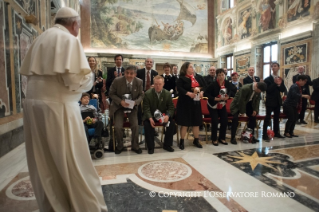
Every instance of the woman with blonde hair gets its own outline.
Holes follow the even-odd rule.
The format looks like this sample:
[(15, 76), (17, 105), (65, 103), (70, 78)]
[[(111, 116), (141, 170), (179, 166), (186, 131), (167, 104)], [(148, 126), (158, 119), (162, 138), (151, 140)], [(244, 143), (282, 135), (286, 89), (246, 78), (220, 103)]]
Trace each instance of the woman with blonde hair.
[(88, 58), (89, 66), (90, 66), (92, 73), (93, 71), (94, 77), (91, 79), (95, 80), (93, 82), (93, 87), (86, 93), (88, 93), (92, 96), (90, 97), (93, 98), (93, 95), (96, 94), (97, 94), (99, 99), (99, 103), (102, 104), (102, 99), (101, 90), (103, 86), (103, 80), (102, 71), (97, 69), (97, 65), (96, 58), (91, 56), (89, 57)]
[(196, 74), (194, 71), (193, 64), (189, 62), (185, 62), (182, 66), (180, 70), (180, 76), (177, 82), (177, 89), (179, 93), (179, 97), (177, 105), (176, 119), (176, 123), (181, 126), (180, 132), (181, 136), (179, 148), (183, 150), (184, 148), (184, 138), (188, 127), (192, 126), (193, 133), (194, 135), (194, 139), (193, 144), (199, 148), (203, 148), (199, 141), (199, 128), (202, 124), (202, 118), (201, 105), (199, 99), (203, 96), (203, 92), (206, 88), (206, 84), (204, 78), (200, 75)]

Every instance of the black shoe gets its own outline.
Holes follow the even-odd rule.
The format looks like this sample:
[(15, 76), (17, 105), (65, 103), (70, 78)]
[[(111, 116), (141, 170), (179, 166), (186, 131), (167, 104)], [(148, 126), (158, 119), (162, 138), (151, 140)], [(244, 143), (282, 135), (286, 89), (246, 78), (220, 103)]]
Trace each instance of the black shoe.
[(306, 124), (308, 123), (303, 120), (299, 122), (302, 124)]
[(267, 142), (270, 142), (270, 140), (268, 136), (263, 136), (262, 139)]
[(212, 141), (212, 143), (214, 146), (218, 146), (218, 141)]
[(289, 134), (293, 137), (298, 137), (300, 136), (293, 134)]
[(115, 150), (115, 154), (119, 154), (123, 151), (116, 148)]
[(284, 136), (288, 138), (292, 138), (292, 137), (289, 133), (285, 133)]
[(315, 120), (314, 123), (319, 123), (319, 120)]
[(224, 140), (225, 141), (219, 140), (218, 139), (219, 143), (226, 145), (228, 145), (228, 143)]
[(148, 154), (153, 154), (154, 153), (154, 149), (148, 149)]
[(179, 146), (179, 147), (182, 151), (184, 148), (184, 139), (180, 139)]
[(157, 137), (159, 136), (158, 132), (156, 131), (155, 130), (154, 136)]
[(142, 152), (142, 150), (140, 148), (136, 150), (133, 149), (131, 150), (138, 154), (141, 154)]
[(285, 137), (279, 134), (277, 134), (273, 137), (281, 138), (285, 138)]
[(202, 148), (202, 146), (199, 141), (198, 138), (195, 138), (193, 142), (194, 145), (199, 148)]
[(237, 142), (235, 138), (233, 138), (232, 140), (231, 138), (231, 143), (235, 145), (237, 145)]
[(260, 141), (254, 137), (252, 139), (252, 143), (255, 143)]
[(174, 149), (172, 147), (168, 146), (163, 146), (163, 149), (169, 152), (174, 152)]

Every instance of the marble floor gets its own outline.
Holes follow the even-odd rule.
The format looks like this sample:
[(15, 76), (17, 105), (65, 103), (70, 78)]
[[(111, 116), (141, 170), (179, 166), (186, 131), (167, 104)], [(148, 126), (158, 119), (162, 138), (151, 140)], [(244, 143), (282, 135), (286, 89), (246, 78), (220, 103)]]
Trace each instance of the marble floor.
[[(216, 146), (202, 142), (204, 148), (198, 149), (192, 145), (192, 134), (186, 142), (185, 150), (178, 150), (175, 137), (174, 146), (175, 152), (171, 153), (159, 148), (150, 156), (145, 149), (141, 155), (128, 151), (122, 152), (119, 156), (107, 151), (102, 159), (93, 161), (101, 182), (104, 198), (110, 212), (138, 211), (147, 212), (176, 211), (180, 212), (193, 211), (269, 211), (319, 211), (319, 125), (310, 124), (306, 125), (297, 125), (294, 133), (300, 136), (292, 139), (274, 139), (269, 142), (261, 142), (254, 144), (242, 143)], [(28, 173), (24, 143), (0, 159), (0, 211), (13, 212), (33, 212), (38, 210)], [(201, 140), (205, 138), (204, 131), (201, 131)], [(280, 124), (283, 131), (285, 121)], [(229, 129), (226, 136), (229, 137)]]

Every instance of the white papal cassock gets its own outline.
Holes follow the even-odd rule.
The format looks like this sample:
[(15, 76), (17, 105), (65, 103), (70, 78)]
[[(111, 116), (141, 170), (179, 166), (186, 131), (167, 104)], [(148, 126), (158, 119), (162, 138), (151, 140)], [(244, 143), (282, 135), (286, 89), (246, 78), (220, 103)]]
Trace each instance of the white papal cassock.
[(78, 39), (69, 33), (65, 27), (57, 24), (40, 35), (34, 42), (28, 52), (22, 64), (20, 74), (28, 76), (27, 92), (24, 104), (24, 127), (28, 166), (32, 184), (40, 210), (62, 212), (66, 211), (87, 212), (94, 212), (107, 211), (97, 173), (93, 166), (89, 151), (83, 124), (78, 103), (82, 93), (91, 89), (92, 85), (92, 75), (82, 47)]

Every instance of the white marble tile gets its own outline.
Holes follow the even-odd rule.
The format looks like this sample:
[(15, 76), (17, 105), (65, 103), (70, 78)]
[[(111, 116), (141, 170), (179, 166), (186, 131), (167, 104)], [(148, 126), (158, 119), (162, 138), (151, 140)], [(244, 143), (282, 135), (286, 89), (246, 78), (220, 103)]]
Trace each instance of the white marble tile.
[(20, 172), (27, 167), (26, 155), (25, 148), (25, 144), (23, 143), (16, 148), (12, 150), (12, 151), (0, 158), (0, 171), (1, 169), (0, 176), (0, 191)]

